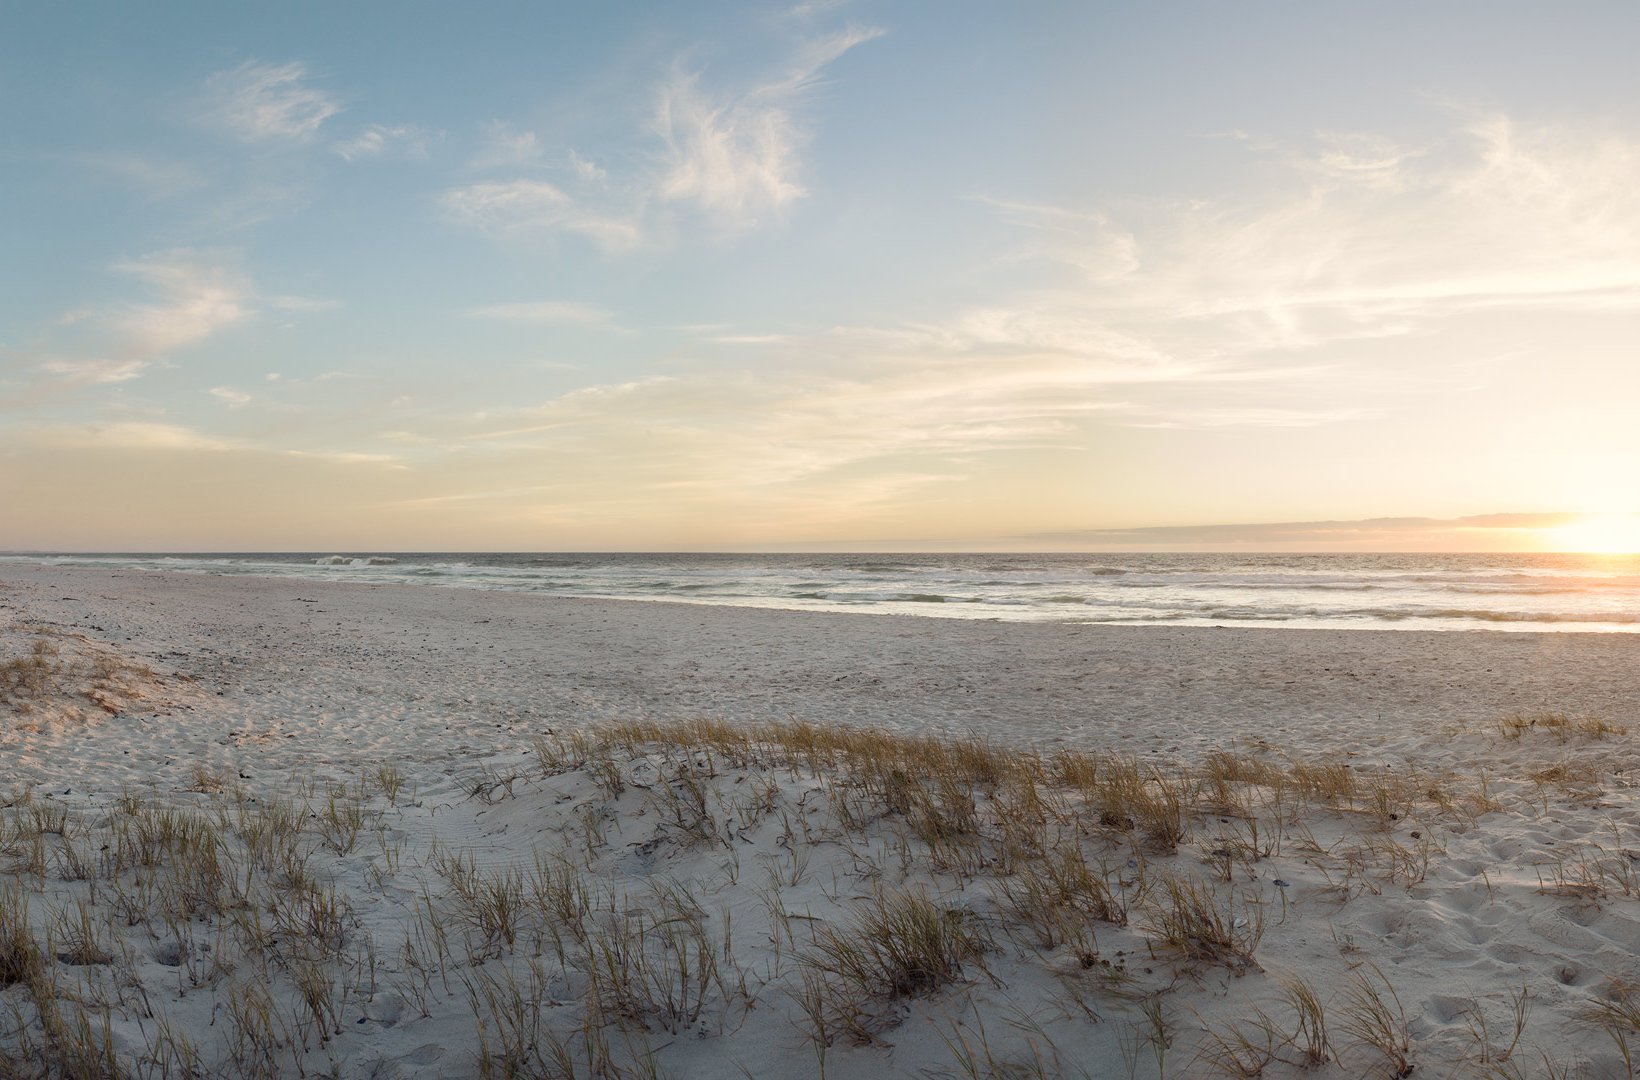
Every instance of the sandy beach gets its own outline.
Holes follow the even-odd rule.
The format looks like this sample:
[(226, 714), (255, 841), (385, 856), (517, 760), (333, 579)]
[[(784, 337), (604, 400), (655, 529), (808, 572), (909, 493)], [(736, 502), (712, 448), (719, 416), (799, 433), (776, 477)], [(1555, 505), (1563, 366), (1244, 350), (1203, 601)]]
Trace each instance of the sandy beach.
[[(10, 564), (0, 571), (0, 664), (38, 661), (0, 697), (0, 853), (9, 925), (37, 938), (88, 1038), (131, 1075), (741, 1075), (1329, 1075), (1619, 1076), (1640, 980), (1640, 813), (1634, 798), (1640, 636), (1129, 627), (938, 620)], [(806, 768), (784, 751), (739, 749), (697, 776), (700, 747), (638, 735), (700, 720), (769, 736), (776, 724), (979, 741), (1040, 771), (1045, 826), (1073, 839), (1118, 894), (1123, 917), (1088, 916), (1087, 936), (1023, 933), (1016, 888), (1034, 862), (994, 856), (1018, 790), (978, 780), (962, 858), (913, 827), (917, 802), (888, 801), (852, 825), (838, 793), (874, 767), (853, 744)], [(588, 879), (605, 928), (633, 897), (674, 914), (636, 932), (675, 967), (633, 975), (696, 997), (685, 1008), (615, 1007), (588, 988), (592, 946), (554, 937), (544, 908), (529, 942), (481, 923), (470, 900), (492, 884), (571, 865)], [(984, 933), (946, 978), (869, 993), (869, 1022), (840, 1021), (804, 990), (829, 984), (825, 931), (861, 926), (861, 908), (889, 896), (925, 899)], [(119, 835), (139, 805), (202, 815), (221, 833), (210, 846), (241, 869), (231, 899), (156, 913), (125, 864), (80, 867), (83, 846)], [(1156, 839), (1144, 813), (1088, 813), (1097, 796), (1051, 764), (1064, 752), (1133, 765), (1146, 801), (1174, 799), (1182, 832)], [(287, 926), (280, 889), (330, 897), (337, 923), (330, 947), (305, 951), (259, 942), (235, 907)], [(1162, 903), (1168, 880), (1208, 887), (1234, 945), (1181, 950)], [(245, 825), (249, 807), (294, 807), (304, 875), (265, 871)], [(64, 1037), (48, 1018), (17, 1004), (0, 1049), (14, 1063)], [(716, 825), (685, 830), (656, 797), (686, 779)], [(1290, 988), (1301, 978), (1334, 1019), (1328, 1039), (1304, 1036)], [(504, 1057), (505, 1015), (530, 1016), (521, 1045), (565, 1049)], [(264, 986), (274, 1022), (253, 1038), (246, 986)], [(67, 921), (84, 917), (97, 958), (64, 947)], [(693, 946), (653, 945), (678, 923), (707, 928)], [(714, 975), (695, 984), (675, 963), (709, 954)], [(1331, 765), (1354, 778), (1330, 789), (1299, 767)], [(14, 973), (0, 993), (20, 1003), (34, 984)], [(1370, 1039), (1374, 1001), (1382, 1007), (1388, 1050)], [(753, 788), (764, 791), (762, 812), (730, 811)], [(357, 824), (343, 843), (333, 833), (343, 803)], [(614, 744), (578, 734), (629, 724)]]
[(168, 760), (278, 769), (329, 761), (344, 768), (399, 753), (441, 757), (485, 751), (556, 727), (632, 719), (800, 720), (871, 725), (906, 732), (978, 737), (1039, 749), (1061, 744), (1188, 756), (1253, 737), (1278, 745), (1344, 751), (1384, 762), (1446, 742), (1450, 731), (1516, 713), (1556, 712), (1640, 721), (1640, 686), (1625, 675), (1640, 661), (1640, 635), (1253, 630), (995, 623), (644, 602), (557, 600), (500, 592), (16, 566), (6, 567), (0, 617), (98, 641), (189, 681), (170, 685), (176, 704), (125, 713), (166, 756), (135, 761), (129, 775), (90, 770), (114, 783), (159, 775)]

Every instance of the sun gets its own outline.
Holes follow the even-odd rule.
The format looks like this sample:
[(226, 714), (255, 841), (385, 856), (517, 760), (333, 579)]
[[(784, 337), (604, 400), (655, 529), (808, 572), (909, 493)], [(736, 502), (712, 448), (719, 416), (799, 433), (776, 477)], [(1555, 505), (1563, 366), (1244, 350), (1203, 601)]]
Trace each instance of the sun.
[(1594, 554), (1625, 554), (1640, 553), (1640, 513), (1603, 513), (1587, 515), (1565, 525), (1546, 530), (1545, 537), (1549, 550)]

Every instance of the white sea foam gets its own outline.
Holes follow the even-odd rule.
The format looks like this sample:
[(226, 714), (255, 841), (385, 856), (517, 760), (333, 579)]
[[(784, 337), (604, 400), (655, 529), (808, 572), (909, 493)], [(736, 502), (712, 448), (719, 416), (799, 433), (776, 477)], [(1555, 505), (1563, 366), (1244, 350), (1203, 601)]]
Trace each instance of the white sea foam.
[(1548, 555), (1301, 555), (1125, 554), (899, 555), (555, 554), (255, 554), (12, 556), (8, 557), (191, 573), (296, 577), (332, 576), (340, 569), (363, 580), (577, 596), (812, 610), (872, 611), (946, 618), (1134, 624), (1631, 632), (1640, 630), (1640, 557)]

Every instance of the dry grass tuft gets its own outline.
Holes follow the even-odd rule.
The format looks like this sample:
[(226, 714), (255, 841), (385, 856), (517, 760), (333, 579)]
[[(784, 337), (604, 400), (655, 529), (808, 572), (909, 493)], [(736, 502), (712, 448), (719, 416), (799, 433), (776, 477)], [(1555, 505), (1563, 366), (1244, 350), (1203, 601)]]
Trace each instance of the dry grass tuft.
[(1575, 738), (1600, 740), (1629, 734), (1630, 726), (1596, 717), (1574, 717), (1559, 713), (1544, 713), (1535, 715), (1515, 714), (1498, 719), (1497, 726), (1499, 734), (1506, 739), (1518, 740), (1529, 732), (1542, 732), (1562, 742)]
[(971, 914), (960, 909), (939, 906), (918, 893), (882, 891), (860, 908), (852, 927), (820, 929), (809, 962), (815, 969), (838, 977), (851, 988), (869, 996), (898, 997), (932, 993), (963, 978), (965, 963), (980, 960), (988, 947), (988, 939)]
[(1158, 943), (1188, 958), (1227, 966), (1238, 972), (1256, 968), (1254, 954), (1264, 931), (1263, 909), (1240, 899), (1233, 889), (1219, 892), (1205, 882), (1168, 877), (1164, 880), (1153, 905), (1149, 927)]
[(46, 964), (45, 953), (34, 937), (28, 919), (27, 897), (18, 890), (8, 888), (0, 893), (0, 989), (18, 984), (29, 986), (37, 985), (44, 975)]
[(1373, 966), (1370, 973), (1376, 976), (1376, 982), (1363, 971), (1354, 972), (1343, 1010), (1344, 1018), (1339, 1029), (1378, 1053), (1380, 1067), (1397, 1080), (1410, 1076), (1415, 1068), (1411, 1060), (1412, 1043), (1405, 1011), (1394, 988), (1380, 970)]
[[(1342, 759), (1293, 760), (1263, 746), (1211, 753), (1196, 767), (1124, 754), (1010, 749), (986, 743), (798, 723), (735, 726), (705, 720), (678, 724), (635, 722), (543, 736), (521, 759), (498, 756), (453, 773), (449, 788), (408, 796), (406, 776), (386, 763), (345, 782), (308, 778), (277, 795), (246, 790), (221, 769), (197, 768), (188, 793), (130, 794), (93, 806), (21, 792), (0, 807), (0, 1075), (162, 1077), (329, 1075), (402, 1020), (472, 1018), (477, 1058), (451, 1067), (489, 1077), (654, 1076), (702, 1051), (671, 1050), (747, 1030), (746, 1038), (785, 1039), (796, 1022), (824, 1073), (838, 1039), (907, 1046), (935, 1047), (930, 1076), (1070, 1075), (1088, 1045), (1119, 1048), (1136, 1074), (1255, 1076), (1309, 1071), (1406, 1076), (1415, 1048), (1396, 992), (1354, 944), (1327, 960), (1356, 974), (1326, 1006), (1316, 984), (1256, 976), (1293, 939), (1283, 923), (1391, 886), (1441, 888), (1445, 846), (1472, 843), (1489, 810), (1541, 814), (1545, 790), (1603, 792), (1599, 770), (1539, 759), (1490, 785), (1487, 776), (1435, 776)], [(1640, 847), (1615, 809), (1609, 836), (1558, 843), (1540, 869), (1543, 891), (1592, 903), (1640, 894)], [(1640, 1033), (1640, 995), (1615, 983), (1584, 1016), (1624, 1054)], [(1479, 1031), (1461, 1067), (1511, 1076), (1525, 1021), (1523, 990), (1513, 1037)], [(1192, 994), (1246, 975), (1195, 1027), (1174, 1027)], [(1033, 994), (1029, 1015), (995, 1008), (1015, 985)], [(46, 648), (22, 676), (49, 680), (56, 658)], [(464, 848), (425, 839), (453, 819)], [(1541, 723), (1523, 729), (1580, 734), (1577, 726)]]
[(0, 704), (15, 713), (21, 730), (32, 730), (38, 722), (29, 718), (46, 711), (82, 720), (120, 712), (132, 701), (146, 696), (159, 680), (152, 668), (80, 636), (43, 628), (27, 631), (27, 643), (20, 654), (0, 659)]

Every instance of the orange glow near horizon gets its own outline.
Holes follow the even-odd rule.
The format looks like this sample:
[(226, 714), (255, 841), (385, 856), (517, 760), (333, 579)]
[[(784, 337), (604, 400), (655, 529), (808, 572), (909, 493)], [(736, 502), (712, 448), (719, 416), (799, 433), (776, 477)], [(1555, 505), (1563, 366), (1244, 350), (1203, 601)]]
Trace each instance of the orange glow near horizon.
[(1625, 554), (1640, 553), (1640, 513), (1604, 513), (1587, 515), (1568, 524), (1544, 531), (1547, 550), (1595, 554)]

